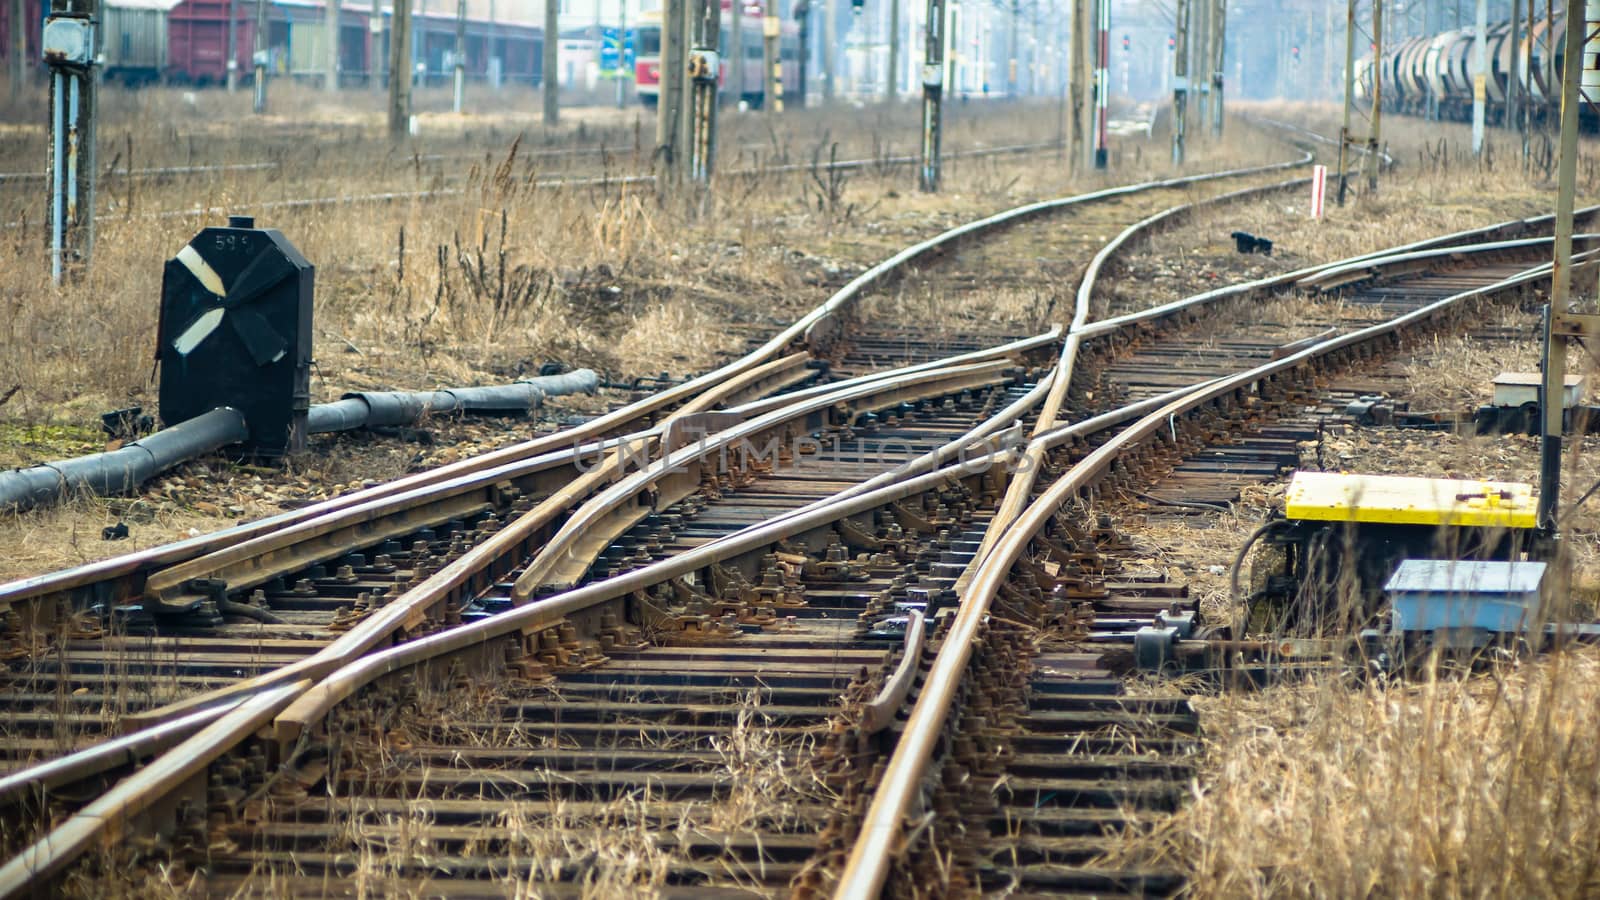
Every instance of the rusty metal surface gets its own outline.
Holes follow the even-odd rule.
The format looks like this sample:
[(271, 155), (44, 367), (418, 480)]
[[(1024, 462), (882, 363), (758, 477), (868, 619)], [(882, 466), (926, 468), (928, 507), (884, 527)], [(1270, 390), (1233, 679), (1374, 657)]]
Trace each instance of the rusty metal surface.
[[(525, 642), (628, 593), (657, 584), (672, 572), (685, 573), (839, 521), (843, 516), (867, 514), (888, 504), (892, 516), (911, 515), (894, 505), (901, 499), (957, 485), (969, 493), (982, 483), (984, 470), (1011, 457), (1002, 449), (1018, 439), (991, 422), (945, 425), (945, 436), (903, 459), (903, 472), (876, 475), (877, 488), (856, 484), (857, 495), (841, 503), (819, 498), (779, 512), (777, 521), (689, 547), (674, 556), (555, 598), (430, 636), (424, 636), (366, 658), (305, 697), (283, 716), (276, 731), (280, 748), (342, 700), (385, 672), (392, 672), (511, 635)], [(500, 560), (517, 558), (527, 552), (530, 536), (497, 521), (460, 552), (417, 571), (411, 579), (416, 601), (388, 604), (364, 611), (355, 631), (341, 641), (339, 654), (317, 653), (248, 682), (230, 696), (210, 697), (208, 703), (232, 702), (240, 693), (283, 684), (286, 679), (318, 679), (332, 671), (335, 661), (346, 662), (377, 648), (392, 635), (415, 631), (492, 586)], [(784, 333), (793, 337), (821, 319), (836, 315), (853, 294), (892, 276), (898, 267), (934, 251), (938, 246), (1041, 213), (1095, 199), (1126, 195), (1137, 188), (1119, 188), (1082, 197), (1027, 206), (953, 231), (911, 249), (864, 274), (813, 314)], [(1041, 386), (991, 405), (1004, 407), (1013, 422), (1039, 399)], [(906, 478), (906, 473), (945, 462), (961, 446), (976, 446), (983, 455), (942, 471), (929, 471)], [(793, 369), (774, 368), (775, 379), (751, 375), (740, 386), (752, 390), (782, 382)], [(851, 484), (854, 478), (821, 481), (803, 491)], [(762, 349), (770, 355), (791, 343), (775, 338)], [(727, 367), (702, 379), (707, 382), (728, 378)], [(167, 709), (168, 716), (192, 713), (196, 707)], [(1194, 178), (1155, 183), (1173, 187), (1199, 180)], [(217, 718), (218, 725), (239, 717), (236, 711)], [(879, 385), (885, 396), (905, 386)], [(686, 390), (669, 402), (690, 396)], [(961, 565), (945, 564), (958, 572)]]
[[(1166, 402), (1091, 451), (1046, 488), (1018, 517), (986, 557), (979, 558), (971, 581), (930, 668), (922, 690), (867, 813), (836, 897), (876, 897), (898, 855), (939, 738), (954, 722), (955, 701), (976, 649), (987, 639), (991, 607), (1029, 547), (1073, 500), (1083, 500), (1094, 484), (1137, 463), (1135, 448), (1166, 434), (1183, 418), (1188, 438), (1187, 416), (1246, 395), (1289, 372), (1306, 371), (1309, 364), (1375, 341), (1385, 341), (1399, 331), (1436, 318), (1452, 315), (1471, 300), (1529, 284), (1548, 274), (1548, 266), (1525, 268), (1510, 277), (1502, 277), (1507, 268), (1494, 262), (1507, 248), (1492, 245), (1484, 253), (1491, 261), (1480, 269), (1474, 286), (1442, 297), (1424, 290), (1421, 302), (1397, 303), (1400, 315), (1230, 376)], [(1072, 884), (1083, 890), (1147, 891), (1153, 884), (1137, 880), (1095, 882), (1086, 871), (1077, 880), (1051, 881), (1055, 876), (1032, 872), (1057, 890)], [(1097, 611), (1090, 621), (1109, 636), (1118, 632), (1118, 624)], [(1066, 442), (1080, 429), (1068, 427), (1051, 432), (1052, 441)], [(1380, 302), (1393, 303), (1403, 291), (1388, 291)], [(1446, 282), (1456, 286), (1472, 278), (1457, 277)], [(1263, 399), (1280, 393), (1261, 389)]]

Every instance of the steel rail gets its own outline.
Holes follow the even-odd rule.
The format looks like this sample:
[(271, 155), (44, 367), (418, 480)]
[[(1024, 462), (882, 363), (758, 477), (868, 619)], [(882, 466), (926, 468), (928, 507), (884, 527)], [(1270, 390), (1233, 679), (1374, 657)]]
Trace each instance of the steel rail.
[(0, 897), (15, 897), (32, 891), (40, 879), (49, 877), (94, 846), (106, 846), (134, 828), (136, 817), (203, 772), (207, 766), (233, 746), (267, 724), (294, 697), (305, 690), (309, 683), (301, 682), (258, 693), (237, 706), (229, 715), (220, 717), (115, 786), (92, 803), (50, 830), (49, 839), (34, 844), (0, 867)]
[[(604, 512), (597, 512), (587, 516), (576, 516), (529, 565), (517, 582), (514, 597), (515, 602), (524, 602), (548, 580), (555, 579), (552, 585), (558, 589), (570, 586), (572, 579), (592, 561), (574, 555), (578, 541)], [(1062, 378), (1063, 369), (1058, 366), (1052, 388), (1045, 398), (1045, 406), (1038, 419), (1041, 424), (1053, 424), (1063, 401), (1070, 376), (1070, 358), (1067, 365), (1068, 377)], [(1281, 190), (1299, 182), (1294, 180), (1260, 188), (1252, 188), (1223, 195), (1226, 202), (1264, 191)], [(1001, 214), (1008, 219), (1020, 214), (1033, 215), (1045, 208), (1058, 208), (1062, 201), (1047, 201)], [(1080, 286), (1078, 307), (1068, 331), (1079, 328), (1087, 314), (1086, 294)], [(1213, 176), (1191, 176), (1158, 183), (1163, 187), (1174, 187), (1192, 184), (1201, 179), (1210, 180)], [(1308, 163), (1313, 156), (1308, 153), (1297, 163), (1276, 165), (1248, 171), (1269, 171)], [(1095, 273), (1110, 255), (1104, 247), (1091, 264), (1091, 273)], [(1070, 199), (1111, 196), (1129, 191), (1119, 188)], [(622, 494), (607, 498), (607, 511), (613, 510), (626, 499)], [(636, 476), (631, 489), (636, 494), (646, 486), (647, 480)], [(808, 325), (808, 337), (832, 317)], [(1113, 251), (1132, 231), (1123, 233), (1110, 247)], [(972, 224), (978, 226), (1002, 218), (998, 215)], [(1084, 279), (1084, 284), (1093, 283), (1092, 274)], [(612, 535), (601, 535), (608, 544)], [(1159, 221), (1162, 215), (1151, 219)]]
[[(823, 394), (787, 406), (741, 424), (710, 433), (690, 446), (666, 452), (660, 460), (612, 485), (579, 508), (523, 569), (513, 588), (513, 603), (527, 602), (537, 590), (551, 586), (558, 590), (571, 587), (603, 549), (652, 510), (664, 509), (696, 491), (702, 485), (699, 466), (708, 456), (734, 446), (736, 442), (757, 440), (775, 430), (789, 431), (794, 420), (814, 417), (841, 404), (865, 403), (874, 410), (936, 396), (947, 396), (963, 389), (997, 385), (1009, 379), (1010, 361), (997, 361), (945, 369), (937, 369)], [(659, 497), (646, 505), (639, 500), (646, 492)]]
[[(1244, 299), (1294, 284), (1325, 290), (1318, 277), (1335, 269), (1347, 273), (1346, 285), (1369, 277), (1373, 261), (1412, 254), (1419, 264), (1432, 264), (1433, 256), (1447, 256), (1455, 247), (1493, 237), (1509, 247), (1516, 244), (1518, 236), (1553, 221), (1552, 215), (1510, 220), (1488, 226), (1454, 232), (1356, 256), (1330, 264), (1316, 265), (1235, 285), (1229, 285), (1153, 307), (1090, 323), (1086, 323), (1099, 273), (1112, 256), (1137, 235), (1171, 215), (1170, 209), (1134, 224), (1108, 242), (1091, 263), (1077, 294), (1074, 320), (1061, 354), (1052, 391), (1064, 397), (1069, 389), (1079, 351), (1084, 341), (1135, 324), (1186, 314), (1199, 307), (1230, 298)], [(1019, 477), (1012, 480), (974, 559), (957, 579), (956, 592), (963, 592), (1005, 528), (1029, 502), (1037, 473), (1042, 470), (1042, 451), (1031, 444), (1027, 447), (1028, 464), (1019, 469)], [(1274, 186), (1248, 189), (1198, 202), (1199, 204), (1243, 198), (1254, 191), (1270, 191)], [(1579, 211), (1586, 222), (1600, 219), (1600, 204)], [(1276, 187), (1289, 187), (1298, 182), (1284, 182)], [(1036, 433), (1053, 426), (1042, 426)]]
[[(1135, 238), (1147, 235), (1158, 225), (1178, 216), (1191, 214), (1201, 209), (1284, 190), (1306, 183), (1310, 179), (1291, 179), (1276, 184), (1251, 187), (1163, 210), (1130, 225), (1101, 247), (1089, 263), (1075, 295), (1074, 312), (1050, 385), (1049, 397), (1034, 427), (1033, 438), (1056, 426), (1076, 371), (1076, 363), (1083, 339), (1082, 332), (1092, 312), (1093, 299), (1101, 273), (1110, 260), (1125, 249)], [(985, 532), (972, 562), (957, 580), (955, 589), (959, 595), (969, 583), (973, 569), (993, 547), (1002, 532), (1027, 504), (1038, 472), (1043, 469), (1044, 451), (1030, 442), (1025, 450), (1026, 462), (1008, 486), (989, 528)]]
[(49, 574), (0, 584), (0, 604), (48, 595), (189, 560), (259, 536), (272, 534), (292, 525), (395, 494), (577, 444), (611, 433), (681, 402), (774, 357), (824, 321), (833, 321), (866, 290), (894, 277), (908, 264), (932, 255), (957, 242), (1037, 215), (1140, 192), (1297, 167), (1310, 162), (1310, 153), (1298, 160), (1141, 183), (1024, 205), (952, 229), (904, 249), (857, 276), (812, 311), (749, 354), (701, 376), (604, 415), (576, 427), (292, 511), (206, 535)]
[[(126, 715), (123, 721), (134, 727), (149, 726), (224, 704), (286, 680), (319, 677), (390, 639), (393, 631), (415, 629), (446, 597), (423, 589), (432, 579), (417, 588), (405, 592), (311, 655), (272, 672), (144, 712)], [(455, 561), (440, 569), (438, 584), (448, 593), (482, 588), (487, 573), (530, 550), (529, 543), (569, 504), (570, 496), (553, 497), (517, 517)], [(979, 360), (945, 371), (922, 364), (901, 372), (879, 373), (834, 385), (834, 393), (809, 396), (799, 411), (786, 409), (764, 413), (758, 422), (784, 421), (787, 415), (805, 415), (852, 398), (872, 397), (875, 393), (897, 397), (921, 384), (967, 385), (976, 381), (988, 381), (1010, 366), (1008, 362)], [(566, 463), (566, 454), (551, 454), (468, 477), (465, 481), (478, 491), (505, 481), (510, 474)], [(206, 569), (216, 575), (238, 577), (232, 570)], [(414, 497), (401, 497), (384, 503), (410, 502)], [(679, 453), (674, 464), (680, 464), (687, 454)], [(425, 499), (427, 488), (413, 492)], [(187, 578), (171, 581), (182, 586)], [(0, 805), (7, 795), (0, 790)]]
[[(290, 671), (283, 670), (155, 710), (147, 715), (135, 714), (126, 718), (129, 722), (153, 723), (130, 735), (0, 778), (0, 806), (7, 805), (40, 790), (68, 783), (109, 770), (167, 748), (236, 706), (242, 699), (290, 676), (312, 677), (327, 669), (309, 665)], [(985, 422), (947, 444), (891, 472), (887, 472), (842, 492), (773, 518), (768, 524), (776, 524), (801, 515), (808, 515), (861, 494), (904, 483), (907, 479), (929, 474), (959, 456), (964, 463), (975, 460), (999, 464), (1008, 449), (1022, 442), (1021, 434), (1004, 431), (1036, 404), (1044, 389), (1043, 384)], [(349, 654), (330, 645), (326, 652), (337, 657)], [(130, 754), (129, 748), (149, 749), (150, 753)], [(339, 641), (350, 645), (358, 640), (345, 635)]]
[(864, 734), (877, 734), (892, 724), (905, 702), (921, 663), (921, 657), (925, 643), (925, 618), (921, 611), (913, 610), (909, 613), (901, 660), (874, 698), (863, 705), (861, 727)]
[(1468, 300), (1488, 296), (1537, 281), (1549, 274), (1550, 264), (1541, 264), (1507, 279), (1447, 297), (1384, 322), (1338, 336), (1278, 360), (1209, 383), (1159, 407), (1094, 450), (1043, 491), (1010, 526), (980, 566), (961, 602), (873, 798), (834, 897), (860, 900), (880, 894), (901, 832), (949, 715), (976, 643), (978, 632), (1001, 585), (1039, 531), (1075, 496), (1081, 495), (1134, 443), (1160, 433), (1173, 419), (1225, 395), (1250, 388), (1256, 383), (1347, 347), (1388, 336), (1454, 308)]
[[(965, 478), (982, 476), (999, 467), (1016, 464), (1018, 458), (1012, 448), (996, 447), (984, 452), (974, 451), (953, 464), (909, 477), (897, 477), (880, 486), (842, 498), (836, 495), (648, 565), (623, 574), (545, 598), (487, 619), (399, 645), (360, 658), (326, 677), (284, 711), (273, 726), (280, 747), (288, 747), (316, 721), (369, 683), (386, 675), (504, 637), (535, 634), (571, 616), (653, 586), (801, 534)], [(1074, 427), (1085, 432), (1117, 425), (1193, 389), (1183, 388), (1098, 417)], [(416, 589), (429, 589), (427, 582)]]
[[(1310, 155), (1298, 161), (1152, 182), (1023, 206), (952, 230), (907, 249), (857, 277), (817, 309), (768, 343), (763, 349), (776, 350), (788, 345), (795, 334), (805, 334), (820, 322), (835, 322), (850, 300), (865, 289), (897, 273), (898, 269), (955, 241), (1040, 214), (1086, 202), (1120, 196), (1139, 191), (1304, 165)], [(731, 553), (776, 530), (798, 531), (815, 521), (836, 521), (839, 516), (881, 504), (886, 496), (903, 497), (964, 475), (979, 474), (1011, 457), (1008, 450), (996, 450), (974, 460), (965, 458), (957, 467), (934, 470), (859, 494), (841, 503), (814, 504), (808, 514), (788, 516), (772, 524), (716, 542), (714, 553)], [(499, 532), (434, 574), (417, 589), (440, 603), (475, 578), (490, 561), (513, 550), (509, 536)], [(563, 609), (593, 597), (585, 588), (498, 616), (488, 622), (459, 628), (434, 636), (450, 642), (464, 641), (470, 644), (482, 637), (480, 625), (490, 625), (502, 635), (513, 629), (522, 629), (555, 613), (559, 622)], [(317, 696), (331, 703), (343, 684), (352, 690), (386, 666), (399, 663), (401, 656), (425, 654), (440, 646), (429, 637), (358, 658), (353, 672)], [(692, 552), (638, 571), (656, 574), (673, 565), (694, 567), (707, 553)], [(687, 384), (680, 385), (652, 399), (665, 406), (664, 396), (686, 394), (695, 382), (705, 382), (737, 365), (738, 361)], [(205, 734), (244, 714), (238, 706), (227, 712), (207, 710), (206, 715), (216, 714)], [(607, 590), (627, 590), (635, 572), (603, 583)], [(51, 865), (64, 864), (66, 860), (50, 855)], [(358, 652), (364, 653), (376, 646), (376, 639)], [(553, 436), (570, 442), (573, 434)], [(71, 856), (74, 845), (69, 843), (66, 856)]]
[[(406, 201), (431, 200), (467, 195), (468, 188), (432, 188), (412, 191), (388, 191), (319, 197), (234, 203), (227, 207), (216, 206), (154, 211), (133, 216), (115, 213), (102, 213), (95, 216), (96, 222), (198, 218), (218, 215), (321, 208), (329, 206), (382, 204)], [(773, 166), (755, 166), (719, 172), (721, 178), (779, 175), (816, 171), (832, 174), (870, 169), (894, 169), (917, 164), (920, 157), (906, 155), (891, 157), (850, 159), (823, 164), (785, 163)], [(653, 174), (606, 174), (594, 176), (559, 176), (534, 180), (531, 186), (534, 190), (559, 190), (594, 187), (607, 188), (654, 186), (659, 178)], [(965, 150), (952, 154), (952, 158), (978, 158), (1007, 155), (1023, 155), (1057, 148), (1057, 141)], [(0, 231), (23, 227), (21, 220), (0, 224)]]

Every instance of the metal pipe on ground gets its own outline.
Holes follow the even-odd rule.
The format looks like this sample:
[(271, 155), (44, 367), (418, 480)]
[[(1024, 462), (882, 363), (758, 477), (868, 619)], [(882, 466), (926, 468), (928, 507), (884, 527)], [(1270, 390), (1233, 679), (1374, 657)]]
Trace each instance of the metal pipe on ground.
[[(165, 470), (248, 438), (248, 428), (241, 412), (225, 406), (110, 451), (0, 473), (0, 511), (18, 512), (51, 505), (78, 492), (108, 495), (127, 493)], [(312, 434), (366, 427), (411, 425), (426, 415), (455, 413), (520, 414), (539, 408), (545, 397), (596, 391), (599, 380), (594, 370), (584, 369), (558, 375), (544, 376), (502, 386), (458, 388), (429, 392), (371, 392), (350, 394), (338, 402), (311, 407), (307, 426)]]
[(243, 415), (235, 409), (223, 407), (111, 451), (0, 473), (0, 511), (20, 511), (52, 504), (75, 493), (115, 494), (128, 491), (164, 470), (183, 462), (246, 439), (248, 431)]
[(599, 386), (599, 375), (589, 368), (566, 373), (529, 379), (506, 385), (482, 387), (454, 388), (425, 392), (354, 392), (333, 403), (314, 406), (308, 411), (308, 432), (315, 434), (351, 430), (364, 427), (404, 426), (418, 423), (425, 415), (445, 415), (453, 413), (520, 414), (539, 408), (545, 397), (594, 392)]

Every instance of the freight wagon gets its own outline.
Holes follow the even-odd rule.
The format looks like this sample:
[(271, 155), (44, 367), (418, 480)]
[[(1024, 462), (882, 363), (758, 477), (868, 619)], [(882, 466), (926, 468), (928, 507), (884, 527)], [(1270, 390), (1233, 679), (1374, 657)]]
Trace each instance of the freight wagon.
[[(226, 81), (229, 55), (229, 16), (234, 18), (233, 55), (242, 82), (253, 77), (256, 13), (254, 0), (104, 0), (101, 34), (105, 78), (131, 85), (160, 81), (205, 86)], [(272, 75), (321, 82), (328, 78), (326, 10), (319, 0), (269, 0), (266, 19), (267, 65)], [(542, 29), (530, 23), (468, 16), (465, 63), (468, 76), (537, 85), (541, 77)], [(375, 15), (370, 3), (349, 0), (340, 7), (338, 78), (342, 84), (358, 84), (386, 74), (391, 6), (381, 6)], [(413, 14), (413, 69), (424, 78), (446, 78), (453, 72), (456, 24), (453, 10), (424, 11)], [(42, 0), (25, 0), (30, 60), (39, 65), (38, 37), (43, 23)], [(10, 48), (10, 2), (0, 3), (0, 48)]]
[[(1375, 66), (1370, 56), (1358, 63), (1356, 95), (1369, 100), (1374, 92), (1373, 78), (1375, 69), (1381, 80), (1381, 101), (1386, 111), (1464, 121), (1471, 118), (1474, 96), (1474, 68), (1476, 56), (1476, 31), (1469, 28), (1409, 39), (1388, 50)], [(1485, 48), (1489, 70), (1484, 81), (1486, 117), (1490, 122), (1503, 123), (1510, 89), (1514, 82), (1523, 101), (1531, 104), (1536, 118), (1553, 112), (1553, 99), (1559, 96), (1564, 51), (1565, 19), (1558, 12), (1552, 24), (1541, 17), (1513, 41), (1509, 21), (1486, 28)], [(1593, 111), (1586, 104), (1580, 109), (1587, 120), (1593, 118)], [(1514, 46), (1517, 59), (1513, 67)]]

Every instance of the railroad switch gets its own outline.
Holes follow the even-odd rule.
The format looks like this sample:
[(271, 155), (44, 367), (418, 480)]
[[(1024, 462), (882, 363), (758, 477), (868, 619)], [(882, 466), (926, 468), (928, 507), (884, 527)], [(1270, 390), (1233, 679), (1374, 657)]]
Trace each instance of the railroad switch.
[(1534, 543), (1535, 503), (1531, 485), (1519, 483), (1327, 473), (1303, 471), (1294, 474), (1287, 492), (1284, 512), (1256, 535), (1261, 544), (1252, 567), (1249, 628), (1270, 631), (1282, 626), (1305, 632), (1360, 628), (1380, 610), (1384, 586), (1404, 560), (1439, 559), (1516, 561)]

